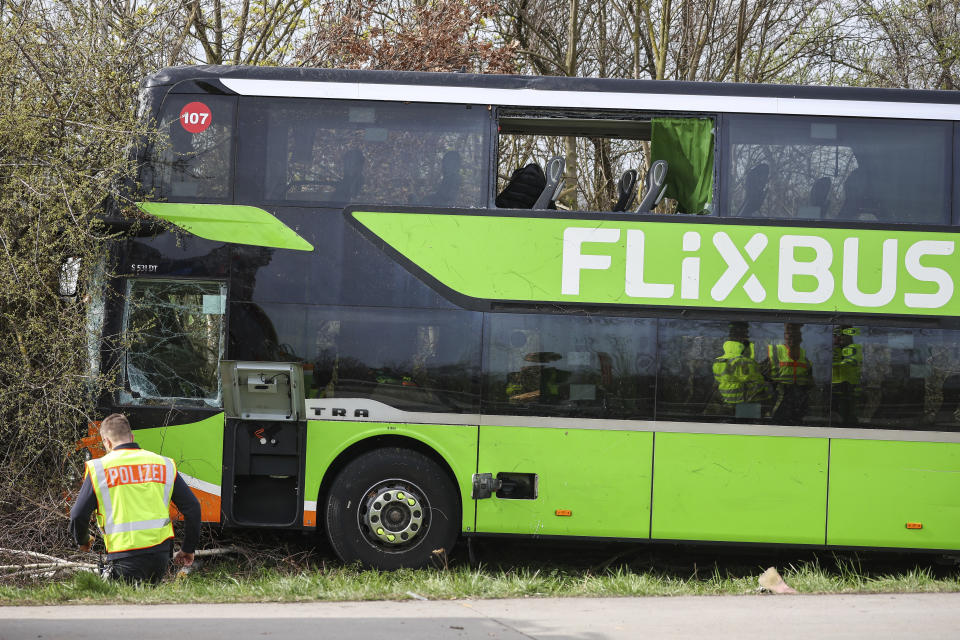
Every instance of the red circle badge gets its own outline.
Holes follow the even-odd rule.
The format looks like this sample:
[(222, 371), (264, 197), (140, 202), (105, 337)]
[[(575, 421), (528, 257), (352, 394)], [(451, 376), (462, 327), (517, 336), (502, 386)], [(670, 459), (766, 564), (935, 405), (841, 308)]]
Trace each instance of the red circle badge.
[(179, 120), (184, 129), (193, 134), (202, 132), (210, 126), (212, 119), (212, 114), (210, 108), (205, 104), (201, 102), (191, 102), (184, 106), (180, 113)]

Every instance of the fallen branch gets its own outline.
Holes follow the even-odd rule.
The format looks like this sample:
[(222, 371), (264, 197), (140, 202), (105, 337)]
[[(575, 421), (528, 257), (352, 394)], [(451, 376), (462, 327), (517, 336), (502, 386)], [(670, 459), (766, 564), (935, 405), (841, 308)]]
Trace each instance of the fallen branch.
[(0, 548), (0, 554), (6, 553), (16, 555), (21, 555), (37, 559), (46, 560), (52, 563), (63, 564), (68, 563), (73, 565), (73, 562), (52, 556), (32, 551), (20, 550), (4, 548)]
[(46, 563), (26, 564), (0, 565), (0, 570), (4, 571), (30, 569), (48, 569), (56, 567), (76, 566), (85, 566), (94, 567), (95, 565), (79, 562), (75, 563), (51, 562)]
[(198, 557), (221, 555), (236, 553), (241, 553), (241, 551), (235, 547), (222, 547), (224, 548), (204, 549), (198, 550), (193, 554)]
[(59, 571), (63, 570), (76, 571), (96, 571), (97, 566), (87, 563), (76, 563), (68, 562), (66, 563), (52, 563), (44, 568), (29, 568), (25, 570), (0, 575), (0, 579), (5, 579), (22, 576), (37, 577), (48, 577), (54, 575)]

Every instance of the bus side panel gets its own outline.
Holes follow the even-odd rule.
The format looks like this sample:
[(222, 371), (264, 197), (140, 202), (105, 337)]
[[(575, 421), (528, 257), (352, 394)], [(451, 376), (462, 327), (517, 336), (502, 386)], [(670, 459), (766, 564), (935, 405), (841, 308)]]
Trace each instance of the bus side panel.
[(668, 539), (807, 544), (825, 544), (828, 440), (816, 438), (675, 433), (656, 433), (655, 445), (652, 538)]
[(186, 424), (152, 428), (139, 428), (134, 431), (135, 440), (142, 448), (171, 458), (177, 465), (178, 471), (200, 501), (203, 522), (221, 522), (221, 492), (223, 467), (224, 414), (220, 413), (200, 421)]
[(535, 473), (538, 477), (538, 496), (534, 499), (503, 499), (495, 496), (477, 501), (477, 530), (481, 532), (538, 535), (560, 535), (648, 538), (653, 433), (647, 432), (481, 426), (480, 431), (480, 448), (478, 471), (482, 473)]
[[(837, 439), (831, 441), (829, 513), (827, 543), (837, 545), (946, 549), (960, 549), (960, 443), (905, 442)], [(908, 528), (908, 523), (919, 525), (923, 528)]]
[(398, 436), (418, 440), (436, 451), (450, 466), (456, 478), (461, 495), (462, 513), (462, 530), (472, 531), (475, 515), (471, 495), (473, 474), (476, 466), (477, 448), (477, 427), (466, 425), (446, 425), (392, 424), (369, 422), (329, 421), (308, 421), (307, 432), (304, 498), (304, 527), (316, 527), (323, 517), (323, 505), (318, 505), (317, 500), (320, 488), (329, 467), (339, 454), (353, 444), (374, 436)]

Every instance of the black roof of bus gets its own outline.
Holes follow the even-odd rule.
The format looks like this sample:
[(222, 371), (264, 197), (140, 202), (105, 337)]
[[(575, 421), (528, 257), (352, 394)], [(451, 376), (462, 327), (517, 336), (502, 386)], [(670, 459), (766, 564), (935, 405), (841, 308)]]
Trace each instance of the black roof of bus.
[(500, 89), (533, 89), (543, 91), (646, 93), (838, 100), (849, 100), (943, 104), (960, 104), (960, 92), (940, 90), (923, 90), (741, 83), (691, 82), (687, 81), (578, 78), (550, 76), (496, 75), (399, 71), (347, 70), (287, 67), (265, 67), (222, 65), (202, 65), (165, 68), (150, 75), (143, 82), (144, 88), (174, 85), (189, 80), (206, 81), (224, 78), (319, 82), (360, 83)]

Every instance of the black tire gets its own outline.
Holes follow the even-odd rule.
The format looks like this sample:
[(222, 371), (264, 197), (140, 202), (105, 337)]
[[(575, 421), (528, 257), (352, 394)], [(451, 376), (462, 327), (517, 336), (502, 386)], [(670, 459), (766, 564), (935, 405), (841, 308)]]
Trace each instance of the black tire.
[(367, 566), (384, 570), (421, 567), (431, 562), (434, 550), (443, 549), (449, 555), (460, 531), (461, 519), (460, 497), (456, 485), (438, 464), (428, 457), (418, 452), (397, 447), (375, 449), (363, 454), (348, 463), (335, 478), (328, 493), (325, 512), (326, 531), (331, 545), (339, 558), (348, 563), (358, 561)]

